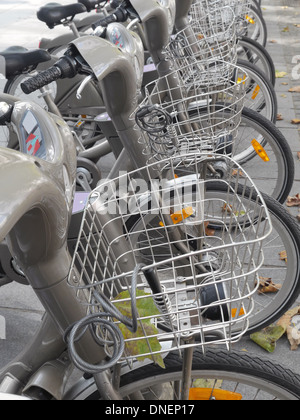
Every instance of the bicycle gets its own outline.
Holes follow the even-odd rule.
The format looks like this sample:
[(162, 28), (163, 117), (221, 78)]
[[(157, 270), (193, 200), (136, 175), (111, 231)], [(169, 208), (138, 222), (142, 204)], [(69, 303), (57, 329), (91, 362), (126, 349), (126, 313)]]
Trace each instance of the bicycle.
[[(93, 296), (89, 292), (91, 289), (84, 281), (84, 287), (82, 289), (78, 283), (74, 284), (74, 270), (70, 272), (70, 275), (68, 275), (70, 269), (70, 258), (61, 239), (62, 226), (61, 221), (67, 224), (70, 216), (59, 220), (55, 215), (57, 211), (58, 213), (67, 215), (70, 210), (70, 203), (72, 198), (70, 187), (73, 184), (71, 175), (75, 176), (75, 163), (74, 145), (67, 125), (60, 120), (58, 127), (61, 130), (61, 136), (57, 136), (57, 129), (55, 124), (55, 130), (53, 124), (51, 125), (49, 120), (50, 118), (57, 118), (53, 116), (50, 116), (41, 110), (37, 115), (43, 120), (47, 120), (55, 134), (56, 141), (59, 141), (59, 156), (62, 156), (61, 151), (67, 149), (66, 157), (71, 158), (73, 163), (70, 169), (66, 161), (63, 159), (66, 171), (58, 170), (58, 162), (54, 173), (51, 171), (52, 174), (49, 180), (47, 176), (45, 180), (44, 170), (49, 174), (50, 167), (52, 171), (52, 165), (39, 159), (38, 155), (35, 158), (28, 156), (21, 155), (13, 150), (4, 149), (1, 151), (1, 156), (5, 156), (0, 167), (4, 175), (9, 167), (11, 167), (11, 162), (19, 162), (22, 168), (27, 167), (28, 164), (30, 168), (34, 167), (39, 169), (38, 170), (30, 171), (31, 176), (38, 176), (39, 179), (41, 175), (41, 182), (34, 182), (36, 190), (33, 190), (33, 195), (36, 205), (39, 203), (38, 196), (43, 195), (41, 202), (49, 221), (58, 227), (58, 230), (54, 229), (49, 230), (51, 231), (52, 235), (55, 235), (55, 232), (58, 232), (60, 240), (57, 242), (54, 240), (47, 243), (37, 240), (44, 232), (43, 223), (45, 222), (44, 218), (40, 219), (41, 214), (38, 210), (28, 210), (31, 209), (30, 200), (26, 191), (27, 205), (21, 209), (13, 205), (12, 195), (14, 196), (18, 196), (18, 202), (22, 194), (25, 197), (25, 193), (22, 184), (29, 181), (25, 179), (23, 172), (19, 179), (16, 179), (15, 177), (17, 192), (11, 193), (7, 198), (11, 204), (5, 209), (5, 218), (3, 219), (3, 222), (1, 225), (6, 227), (1, 229), (1, 235), (5, 236), (13, 225), (13, 220), (19, 220), (17, 225), (18, 228), (13, 230), (13, 233), (10, 235), (11, 243), (14, 249), (14, 254), (18, 255), (18, 260), (24, 269), (24, 271), (33, 274), (34, 273), (34, 267), (27, 269), (25, 262), (23, 265), (22, 262), (25, 253), (22, 252), (20, 253), (18, 249), (18, 241), (15, 240), (15, 234), (18, 236), (18, 232), (21, 232), (26, 225), (26, 230), (30, 235), (27, 235), (27, 238), (30, 239), (31, 233), (35, 233), (32, 238), (32, 244), (43, 243), (49, 253), (49, 259), (54, 263), (52, 259), (54, 254), (60, 257), (60, 264), (55, 264), (55, 268), (61, 270), (61, 275), (59, 277), (64, 280), (61, 283), (57, 283), (57, 279), (54, 279), (53, 274), (48, 273), (46, 276), (46, 269), (43, 276), (40, 277), (36, 275), (29, 276), (32, 285), (50, 313), (53, 315), (55, 314), (55, 321), (59, 324), (61, 333), (67, 329), (72, 324), (72, 320), (75, 320), (76, 317), (81, 318), (82, 314), (85, 311), (76, 298), (75, 291), (77, 290), (81, 297), (85, 294), (85, 289), (90, 296)], [(43, 320), (43, 330), (40, 330), (40, 333), (35, 338), (33, 343), (22, 359), (26, 366), (31, 366), (30, 369), (18, 373), (18, 379), (26, 382), (28, 385), (25, 389), (28, 394), (30, 394), (30, 390), (33, 392), (37, 391), (35, 387), (38, 383), (38, 391), (42, 389), (49, 391), (53, 389), (49, 385), (45, 374), (43, 382), (38, 382), (38, 377), (40, 378), (44, 376), (41, 375), (48, 367), (49, 346), (51, 346), (51, 355), (54, 359), (59, 358), (62, 362), (64, 371), (69, 366), (67, 360), (65, 358), (60, 358), (60, 356), (66, 347), (56, 329), (53, 328), (48, 316)], [(253, 215), (257, 215), (256, 211), (250, 213), (246, 216), (243, 209), (248, 208), (246, 204), (248, 201), (246, 197), (244, 202), (244, 198), (232, 190), (231, 186), (227, 184), (228, 192), (232, 192), (237, 201), (233, 200), (233, 204), (240, 203), (241, 207), (235, 207), (235, 211), (223, 211), (220, 208), (219, 213), (222, 213), (221, 220), (220, 217), (216, 216), (215, 223), (220, 226), (220, 221), (223, 219), (228, 221), (223, 226), (225, 227), (224, 233), (227, 232), (228, 223), (233, 227), (233, 231), (230, 233), (234, 235), (234, 230), (238, 236), (240, 231), (249, 234), (251, 238), (251, 233), (253, 230), (250, 226), (247, 226), (246, 220), (250, 218), (253, 221)], [(191, 213), (188, 213), (188, 210), (186, 209), (186, 214), (184, 215), (181, 210), (182, 220), (179, 222), (179, 225), (174, 225), (173, 220), (170, 222), (170, 203), (167, 202), (165, 207), (160, 205), (158, 200), (155, 200), (155, 208), (159, 210), (159, 213), (154, 215), (159, 218), (162, 217), (160, 221), (165, 226), (159, 225), (159, 227), (163, 231), (167, 229), (173, 232), (173, 236), (176, 232), (176, 226), (178, 229), (181, 225), (186, 233), (185, 237), (187, 248), (190, 250), (190, 247), (196, 246), (192, 244), (192, 238), (189, 236), (188, 231), (184, 228), (191, 223), (190, 228), (196, 227), (199, 224), (199, 219), (194, 222)], [(214, 254), (210, 255), (199, 264), (194, 262), (193, 264), (190, 264), (183, 263), (183, 265), (179, 263), (187, 257), (188, 259), (192, 259), (194, 252), (189, 251), (189, 253), (185, 257), (183, 253), (181, 256), (175, 257), (175, 260), (171, 257), (171, 260), (167, 260), (167, 262), (172, 264), (172, 261), (175, 263), (177, 260), (179, 264), (178, 269), (181, 267), (183, 270), (187, 269), (189, 271), (194, 266), (197, 268), (195, 271), (196, 277), (202, 277), (205, 278), (209, 274), (211, 276), (216, 271), (217, 273), (220, 268), (213, 263), (216, 263), (216, 256)], [(187, 181), (187, 185), (196, 185), (199, 183), (200, 188), (201, 182), (198, 181), (197, 172), (186, 166), (188, 157), (187, 155), (183, 160), (185, 163), (183, 166), (179, 162), (177, 168), (174, 167), (174, 160), (167, 160), (172, 164), (168, 166), (171, 170), (169, 186), (167, 183), (166, 189), (176, 190), (176, 183), (179, 183), (180, 190), (182, 190), (182, 183), (184, 179), (184, 173), (186, 171), (192, 175), (192, 178), (188, 177)], [(264, 388), (266, 386), (275, 396), (294, 398), (298, 398), (295, 384), (297, 384), (297, 377), (292, 380), (293, 390), (289, 391), (291, 389), (291, 385), (289, 387), (285, 381), (278, 385), (278, 379), (282, 375), (282, 372), (275, 372), (276, 378), (270, 388), (270, 377), (268, 377), (268, 384), (265, 383), (262, 386)], [(94, 373), (94, 377), (102, 397), (108, 397), (119, 398), (123, 395), (119, 394), (117, 387), (113, 387), (111, 382), (105, 373)], [(120, 58), (119, 50), (112, 48), (110, 44), (108, 49), (108, 45), (104, 41), (98, 39), (89, 39), (89, 42), (93, 42), (94, 46), (98, 45), (99, 49), (101, 45), (101, 50), (105, 47), (106, 54), (103, 55), (108, 63), (111, 62), (110, 57), (110, 54), (115, 54), (115, 57), (118, 57), (118, 66), (115, 67), (115, 61), (113, 69), (115, 70), (117, 68), (120, 73), (123, 65), (128, 72), (130, 67), (128, 67), (126, 61)], [(93, 339), (90, 341), (90, 337), (85, 334), (85, 337), (79, 335), (85, 342), (87, 339), (88, 342), (86, 347), (81, 343), (81, 348), (85, 347), (85, 350), (88, 350), (88, 361), (93, 364), (93, 369), (95, 369), (94, 363), (98, 363), (102, 357), (108, 356), (97, 345), (96, 348)], [(261, 223), (263, 225), (267, 227), (269, 225), (266, 211), (267, 210), (262, 199), (256, 200), (256, 204), (254, 203), (254, 209), (259, 209), (259, 219), (255, 220), (254, 226), (257, 226)], [(8, 108), (6, 116), (8, 118), (12, 118), (17, 128), (19, 125), (16, 122), (24, 121), (22, 112), (26, 109), (26, 112), (28, 112), (28, 105), (23, 106), (20, 104), (12, 110)], [(227, 299), (221, 299), (221, 301), (215, 301), (209, 303), (208, 306), (211, 307), (214, 307), (220, 310), (218, 312), (221, 313), (221, 318), (224, 319), (225, 323), (231, 323), (232, 320), (229, 312), (229, 317), (225, 315), (228, 310), (228, 307), (222, 304), (230, 302)], [(244, 325), (244, 321), (246, 321), (247, 314), (246, 314), (247, 309), (251, 309), (251, 299), (248, 299), (247, 292), (239, 297), (243, 300), (245, 298), (246, 303), (243, 309), (246, 312), (244, 314), (239, 310), (239, 306), (237, 307), (235, 324), (242, 322), (241, 325)], [(44, 192), (42, 192), (41, 182), (47, 182), (48, 187), (52, 185), (52, 181), (55, 184), (58, 182), (59, 188), (47, 188), (45, 191), (57, 193), (57, 200), (52, 200), (55, 195), (51, 196), (52, 205), (48, 206), (45, 200)], [(132, 106), (132, 97), (127, 95), (127, 88), (129, 92), (131, 89), (134, 86), (127, 81), (122, 91), (119, 89), (119, 92), (123, 92), (123, 94), (119, 97), (129, 102)], [(105, 331), (103, 329), (97, 330), (98, 334), (109, 333), (109, 341), (106, 341), (107, 349), (109, 352), (111, 349), (111, 344), (110, 342), (113, 334), (110, 326), (107, 325)], [(122, 251), (128, 249), (121, 237), (118, 245), (118, 237), (115, 237), (114, 241), (109, 243), (113, 246), (112, 248), (106, 248), (106, 252), (110, 253), (113, 249), (116, 250), (115, 245), (117, 247), (122, 244), (125, 246)], [(112, 116), (117, 113), (119, 119), (116, 120), (118, 129), (122, 125), (121, 123), (124, 121), (119, 114), (119, 107), (117, 106), (115, 108), (111, 105), (111, 108), (108, 108)], [(112, 194), (112, 200), (107, 202), (105, 199), (104, 202), (100, 200), (100, 207), (111, 202), (112, 205), (117, 205), (117, 209), (120, 204), (120, 196)], [(28, 224), (30, 220), (26, 215), (30, 216), (30, 215), (34, 216), (32, 222), (36, 222), (39, 220), (40, 229), (34, 229), (33, 231), (30, 231)], [(91, 206), (86, 206), (86, 212), (90, 211), (94, 214), (97, 207), (97, 201), (95, 201), (92, 193), (90, 202)], [(101, 215), (101, 212), (98, 211), (99, 218), (96, 219), (94, 218), (99, 229), (99, 224), (100, 220), (104, 221), (104, 227), (108, 227), (108, 222), (106, 214)], [(140, 238), (140, 230), (133, 230), (136, 233), (132, 236), (133, 242), (140, 244), (143, 238)], [(148, 280), (153, 287), (157, 284), (156, 277), (152, 272), (146, 273), (148, 275)], [(178, 389), (178, 380), (179, 380), (178, 368), (176, 367), (177, 373), (171, 379), (169, 375), (168, 380), (172, 380), (172, 383), (174, 383), (174, 389), (177, 388)], [(85, 301), (96, 310), (97, 298), (99, 303), (99, 298), (96, 292), (91, 301)], [(10, 386), (6, 388), (8, 391), (18, 389), (20, 383), (19, 381), (10, 381)], [(100, 288), (107, 285), (109, 290), (112, 281), (116, 280), (116, 284), (119, 284), (117, 279), (107, 278), (107, 281), (100, 285)], [(123, 256), (118, 262), (118, 264), (124, 264), (128, 266), (131, 253), (127, 254), (128, 260), (126, 261)], [(185, 352), (187, 357), (186, 358), (185, 366), (188, 367), (188, 356), (194, 345), (188, 345), (187, 350)], [(81, 322), (74, 327), (73, 334), (69, 335), (69, 339), (74, 338), (74, 333), (80, 329), (83, 324)], [(253, 246), (258, 249), (261, 249), (260, 241), (257, 241), (257, 232), (256, 231)], [(109, 97), (110, 88), (120, 88), (120, 86), (110, 86), (110, 83), (102, 84), (107, 88), (107, 97)], [(69, 283), (74, 286), (74, 293), (66, 286), (66, 273), (69, 278)], [(46, 157), (50, 156), (53, 157), (53, 144), (51, 138), (48, 139), (52, 153), (49, 155), (46, 152)], [(111, 229), (104, 229), (103, 234), (108, 235), (108, 237), (114, 236)], [(1, 371), (1, 378), (7, 378), (8, 371), (9, 367)], [(42, 274), (42, 268), (46, 266), (44, 264), (40, 266), (40, 264), (37, 262), (37, 269), (39, 274)], [(184, 324), (188, 315), (184, 314), (185, 311), (179, 313), (183, 316), (183, 329), (187, 327)], [(115, 374), (115, 386), (118, 381), (118, 367), (114, 369)], [(61, 194), (66, 190), (67, 191), (67, 206)], [(67, 135), (68, 138), (67, 142), (60, 141), (61, 136)], [(135, 80), (135, 70), (131, 66), (132, 80)], [(79, 363), (80, 359), (73, 353), (73, 356), (75, 363)], [(35, 113), (37, 109), (37, 106), (32, 104), (30, 109)], [(61, 246), (59, 254), (57, 252), (53, 252), (57, 245)], [(52, 365), (56, 373), (58, 368), (62, 367), (61, 363), (60, 365)], [(159, 266), (163, 268), (163, 271), (167, 271), (164, 269), (164, 262), (162, 261), (158, 262)], [(156, 295), (157, 298), (165, 295), (167, 292), (153, 294)], [(173, 357), (177, 357), (170, 354), (166, 367), (169, 367), (169, 362)], [(183, 394), (188, 394), (190, 385), (184, 387), (185, 392)], [(167, 313), (162, 314), (166, 322), (168, 324), (168, 316)], [(118, 229), (119, 224), (111, 221), (111, 225)], [(202, 249), (201, 254), (209, 254), (208, 249)], [(122, 283), (123, 273), (118, 272), (120, 282)], [(189, 199), (191, 204), (197, 202), (193, 201), (194, 192)], [(41, 343), (43, 343), (43, 351), (41, 353), (36, 350), (40, 348)], [(174, 177), (174, 172), (172, 172), (175, 169), (177, 173), (179, 171), (178, 179)], [(98, 314), (95, 314), (95, 321), (98, 323), (100, 321)], [(130, 394), (132, 397), (140, 397), (140, 393)], [(47, 288), (42, 287), (40, 280), (43, 280), (43, 283), (47, 284)], [(253, 284), (250, 285), (250, 293), (254, 292), (256, 286), (252, 290)], [(207, 273), (207, 267), (212, 268), (212, 273)], [(32, 376), (30, 382), (28, 383), (29, 376), (36, 372), (36, 375)], [(247, 182), (250, 182), (253, 189), (253, 193), (256, 191), (248, 177)], [(131, 128), (126, 133), (129, 136), (129, 132), (131, 133), (135, 132)], [(153, 316), (157, 318), (159, 315), (149, 314), (151, 320)], [(134, 173), (129, 174), (130, 178), (135, 179)], [(199, 210), (202, 206), (200, 201), (197, 201)], [(136, 249), (137, 252), (140, 253), (141, 249), (139, 245)], [(147, 190), (145, 194), (147, 199), (146, 204), (149, 200)], [(112, 264), (108, 263), (107, 270), (110, 270)], [(5, 188), (6, 183), (1, 184), (1, 189)], [(268, 229), (263, 229), (264, 235), (267, 234)], [(217, 287), (219, 295), (223, 289)], [(251, 278), (254, 274), (254, 272), (250, 271), (249, 274)], [(34, 254), (36, 259), (36, 246), (34, 246)], [(248, 286), (246, 288), (242, 288), (244, 293), (248, 290)], [(37, 367), (37, 360), (35, 360), (38, 352), (38, 364), (40, 365)], [(253, 378), (252, 375), (247, 382), (251, 381), (253, 383)], [(196, 163), (199, 156), (191, 161)], [(227, 159), (223, 156), (217, 158), (222, 160)], [(146, 170), (150, 173), (152, 172), (151, 168), (149, 167)], [(229, 243), (225, 247), (224, 250), (228, 247), (228, 250), (231, 246)], [(101, 75), (98, 73), (98, 76), (101, 81), (103, 74)], [(174, 200), (174, 194), (171, 194), (170, 199)], [(114, 266), (116, 260), (107, 260), (112, 262)], [(83, 249), (77, 248), (79, 253), (81, 253)], [(140, 193), (135, 198), (142, 198)], [(260, 257), (256, 260), (259, 266)], [(78, 272), (76, 270), (76, 262), (75, 265), (73, 264), (74, 269), (76, 270), (76, 273)], [(256, 368), (258, 372), (261, 372), (261, 368)], [(230, 204), (232, 201), (227, 202), (230, 210)], [(124, 271), (130, 276), (130, 271)], [(106, 385), (106, 389), (103, 389), (103, 383)], [(287, 386), (287, 392), (282, 389)], [(22, 217), (23, 212), (25, 213), (25, 219)], [(245, 255), (245, 248), (241, 255)], [(165, 215), (163, 210), (168, 209)], [(121, 229), (124, 240), (124, 231)], [(177, 241), (173, 241), (173, 244), (178, 244)], [(215, 331), (215, 326), (212, 325), (213, 331)], [(221, 342), (224, 342), (224, 338), (221, 337)], [(117, 179), (118, 184), (120, 183), (120, 178)], [(92, 55), (88, 56), (93, 61)], [(225, 338), (229, 346), (230, 342)], [(125, 395), (129, 396), (125, 389)], [(62, 177), (61, 172), (66, 174)], [(145, 209), (149, 210), (148, 204)], [(221, 259), (222, 261), (226, 261), (226, 258)], [(46, 339), (51, 336), (52, 340)], [(211, 387), (211, 391), (213, 392), (214, 387)], [(90, 396), (91, 394), (80, 394)], [(240, 227), (237, 229), (237, 222)], [(218, 241), (218, 234), (215, 239)], [(249, 244), (249, 251), (252, 245)], [(42, 249), (39, 248), (39, 252), (42, 252)], [(78, 64), (82, 60), (76, 61)], [(190, 215), (184, 219), (185, 215)], [(202, 238), (198, 236), (198, 241)], [(246, 261), (243, 257), (241, 261)], [(87, 270), (84, 271), (82, 273), (87, 273)], [(102, 344), (101, 344), (102, 349), (103, 341), (100, 341)], [(6, 193), (0, 196), (6, 196)], [(156, 197), (156, 194), (153, 194), (154, 198)], [(136, 200), (133, 201), (133, 204), (136, 203)], [(253, 204), (251, 204), (251, 208), (253, 209)], [(93, 233), (94, 229), (89, 231)], [(104, 248), (106, 244), (102, 243)], [(221, 375), (224, 373), (224, 367)], [(92, 388), (92, 392), (94, 393), (94, 388)], [(122, 80), (122, 78), (118, 78), (118, 80)], [(237, 183), (237, 179), (235, 179), (235, 183)], [(157, 190), (159, 198), (159, 190)], [(141, 204), (137, 208), (140, 209)], [(66, 236), (64, 237), (64, 241), (66, 240)], [(258, 252), (258, 256), (262, 254)], [(138, 173), (142, 168), (139, 168)], [(16, 218), (16, 213), (19, 216)], [(159, 243), (160, 247), (163, 244)], [(137, 300), (140, 300), (138, 295)], [(123, 298), (128, 301), (128, 298)], [(129, 389), (130, 392), (134, 389)], [(68, 173), (70, 177), (66, 176)], [(181, 202), (181, 209), (182, 209), (182, 202)], [(141, 215), (140, 211), (137, 213)], [(158, 302), (162, 300), (157, 299)], [(262, 382), (259, 381), (261, 386)], [(115, 198), (117, 197), (117, 203)], [(142, 213), (142, 217), (144, 213), (144, 211)], [(4, 219), (7, 223), (4, 223)], [(58, 226), (55, 224), (58, 222)], [(84, 230), (84, 224), (82, 224)], [(241, 242), (241, 248), (243, 241)], [(66, 301), (68, 297), (68, 303)], [(56, 337), (56, 341), (53, 338)], [(80, 255), (76, 254), (77, 257)], [(247, 276), (245, 271), (244, 274)], [(85, 319), (84, 322), (88, 321)], [(166, 332), (168, 335), (169, 331)], [(79, 50), (77, 49), (77, 54)], [(68, 62), (70, 64), (70, 59)], [(258, 197), (260, 196), (258, 192)], [(209, 214), (209, 219), (211, 218)], [(167, 247), (169, 242), (167, 242)], [(133, 268), (135, 268), (135, 263)], [(101, 270), (101, 265), (100, 265), (100, 270)], [(167, 372), (169, 373), (169, 368)], [(36, 395), (35, 393), (31, 395)], [(79, 48), (79, 45), (76, 46)], [(75, 59), (75, 56), (72, 57)], [(56, 207), (53, 207), (54, 204)], [(201, 220), (200, 225), (202, 224)], [(201, 235), (201, 232), (198, 233)], [(183, 398), (185, 395), (182, 395)]]

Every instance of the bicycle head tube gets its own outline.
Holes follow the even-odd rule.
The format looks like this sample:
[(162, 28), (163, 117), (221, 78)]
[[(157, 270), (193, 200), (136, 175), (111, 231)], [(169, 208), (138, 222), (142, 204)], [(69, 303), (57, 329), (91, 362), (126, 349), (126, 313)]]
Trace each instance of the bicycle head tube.
[(193, 0), (183, 0), (185, 1), (180, 0), (176, 0), (176, 17), (175, 24), (177, 31), (180, 31), (184, 29), (188, 24), (188, 17), (190, 9), (193, 3)]
[(147, 3), (143, 0), (131, 0), (132, 5), (138, 14), (143, 25), (146, 36), (148, 49), (156, 65), (163, 59), (163, 49), (169, 43), (170, 29), (171, 25), (173, 30), (173, 23), (170, 22), (172, 19), (170, 15), (170, 10), (154, 0), (147, 0)]

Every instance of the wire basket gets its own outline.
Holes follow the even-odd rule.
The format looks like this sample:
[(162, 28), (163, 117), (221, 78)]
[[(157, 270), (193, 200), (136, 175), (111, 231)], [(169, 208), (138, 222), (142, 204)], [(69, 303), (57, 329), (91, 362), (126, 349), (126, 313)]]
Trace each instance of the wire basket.
[[(181, 350), (193, 346), (200, 346), (203, 350), (211, 344), (225, 344), (229, 347), (247, 331), (249, 319), (253, 310), (253, 298), (259, 283), (258, 271), (263, 262), (262, 244), (271, 231), (268, 211), (262, 198), (245, 172), (233, 161), (227, 157), (186, 155), (183, 159), (168, 159), (159, 163), (159, 177), (153, 179), (149, 176), (157, 166), (145, 167), (143, 180), (139, 178), (140, 171), (125, 174), (118, 179), (104, 182), (90, 195), (83, 217), (69, 278), (69, 283), (76, 291), (79, 300), (86, 308), (87, 314), (105, 313), (106, 322), (110, 322), (121, 331), (124, 338), (125, 348), (119, 361), (131, 363), (148, 358), (159, 364), (163, 364), (163, 355), (170, 350)], [(113, 354), (111, 330), (94, 326), (94, 334), (109, 358)], [(226, 168), (226, 180), (203, 179), (207, 165)], [(135, 323), (137, 332), (129, 332)]]
[(251, 1), (247, 0), (195, 0), (191, 8), (191, 17), (198, 19), (209, 13), (213, 12), (216, 10), (222, 10), (227, 7), (230, 7), (233, 11), (236, 19), (239, 19), (243, 17), (248, 13)]
[[(241, 119), (241, 115), (244, 103), (247, 75), (242, 69), (234, 65), (230, 66), (230, 77), (218, 78), (218, 86), (215, 80), (215, 62), (207, 62), (205, 66), (191, 64), (173, 72), (169, 75), (161, 78), (147, 86), (145, 98), (138, 108), (133, 117), (136, 122), (136, 129), (141, 132), (140, 142), (144, 145), (144, 155), (148, 157), (149, 163), (172, 156), (196, 152), (202, 153), (210, 152), (215, 153), (232, 154), (234, 142)], [(202, 86), (202, 72), (212, 85)]]
[[(226, 6), (223, 10), (219, 9), (209, 13), (203, 17), (199, 18), (193, 15), (190, 24), (183, 30), (174, 35), (166, 49), (167, 58), (171, 60), (175, 65), (179, 69), (195, 63), (215, 62), (215, 69), (214, 80), (228, 76), (232, 69), (231, 65), (237, 63), (237, 48), (236, 31), (233, 10)], [(211, 83), (210, 74), (201, 73), (202, 84)]]

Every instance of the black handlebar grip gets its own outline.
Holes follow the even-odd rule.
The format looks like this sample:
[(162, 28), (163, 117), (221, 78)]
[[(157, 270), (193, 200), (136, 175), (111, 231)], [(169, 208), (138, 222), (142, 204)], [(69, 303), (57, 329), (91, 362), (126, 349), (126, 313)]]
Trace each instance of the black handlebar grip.
[(127, 18), (128, 20), (128, 15), (125, 9), (119, 8), (112, 14), (100, 20), (94, 24), (92, 26), (93, 29), (95, 29), (99, 26), (107, 27), (109, 24), (119, 22), (126, 22)]
[(29, 94), (61, 78), (62, 74), (62, 72), (58, 67), (54, 66), (47, 70), (42, 72), (35, 76), (27, 80), (21, 84), (21, 88), (22, 90), (25, 94)]

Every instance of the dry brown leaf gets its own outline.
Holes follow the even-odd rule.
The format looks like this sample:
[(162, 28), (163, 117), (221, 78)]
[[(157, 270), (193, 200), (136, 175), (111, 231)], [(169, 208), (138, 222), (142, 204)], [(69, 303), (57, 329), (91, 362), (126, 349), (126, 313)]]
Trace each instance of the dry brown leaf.
[(286, 331), (289, 325), (290, 326), (293, 317), (300, 313), (300, 306), (299, 306), (290, 310), (283, 315), (277, 323), (277, 325), (283, 327)]
[(244, 175), (243, 171), (235, 169), (233, 170), (232, 171), (232, 176), (234, 177), (238, 175), (241, 177), (244, 177), (245, 173)]
[(277, 121), (282, 121), (283, 119), (283, 118), (282, 114), (277, 114)]
[(298, 348), (300, 344), (300, 331), (296, 328), (292, 326), (289, 326), (287, 329), (287, 337), (290, 343), (292, 352), (293, 351), (296, 351)]
[(211, 237), (211, 236), (215, 236), (215, 230), (210, 228), (209, 227), (210, 222), (205, 222), (204, 224), (205, 228), (205, 232), (206, 236)]
[(290, 121), (292, 122), (291, 123), (296, 125), (299, 124), (300, 124), (300, 119), (294, 119)]
[(268, 278), (260, 277), (260, 282), (259, 286), (258, 291), (259, 294), (276, 293), (280, 290), (281, 290), (282, 286), (281, 284), (274, 284), (271, 278)]
[(287, 251), (283, 250), (285, 251), (281, 251), (279, 254), (280, 256), (280, 260), (283, 261), (287, 262)]
[(300, 195), (299, 193), (297, 194), (296, 195), (292, 197), (290, 196), (288, 197), (286, 205), (289, 207), (295, 207), (300, 206)]
[(298, 159), (300, 160), (300, 152), (297, 152)]
[(293, 92), (300, 93), (300, 86), (295, 86), (297, 87), (294, 87), (290, 89), (289, 88), (289, 92)]
[(225, 203), (222, 208), (222, 212), (226, 213), (225, 212), (231, 213), (233, 212), (232, 205), (227, 205), (229, 204)]

